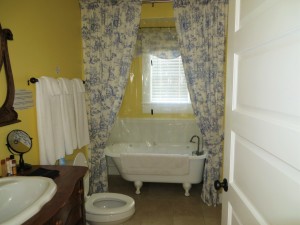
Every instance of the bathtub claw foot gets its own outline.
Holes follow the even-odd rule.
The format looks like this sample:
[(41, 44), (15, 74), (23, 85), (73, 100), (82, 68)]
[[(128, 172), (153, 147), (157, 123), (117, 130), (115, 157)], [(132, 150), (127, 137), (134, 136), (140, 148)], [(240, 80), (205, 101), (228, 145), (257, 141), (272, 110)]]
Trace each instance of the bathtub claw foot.
[(135, 181), (134, 184), (134, 185), (136, 188), (136, 192), (134, 193), (138, 194), (142, 193), (140, 191), (141, 186), (142, 188), (143, 182), (139, 181)]
[(185, 196), (190, 196), (189, 191), (191, 188), (191, 184), (189, 183), (183, 183), (183, 187), (185, 191)]

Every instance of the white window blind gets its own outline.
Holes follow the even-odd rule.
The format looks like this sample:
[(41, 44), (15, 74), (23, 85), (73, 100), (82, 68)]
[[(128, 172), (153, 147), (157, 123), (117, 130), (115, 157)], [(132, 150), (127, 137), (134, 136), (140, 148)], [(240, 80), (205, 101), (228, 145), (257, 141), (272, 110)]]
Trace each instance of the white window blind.
[(192, 110), (189, 93), (187, 87), (186, 79), (184, 73), (181, 57), (180, 56), (176, 58), (172, 59), (164, 59), (157, 57), (153, 55), (148, 55), (143, 57), (143, 67), (144, 71), (143, 76), (143, 113), (192, 113)]
[(152, 55), (150, 55), (151, 65), (151, 82), (150, 87), (151, 91), (150, 96), (151, 94), (151, 102), (156, 103), (190, 103), (190, 99), (183, 68), (182, 62), (180, 56), (176, 58), (172, 59), (162, 59)]

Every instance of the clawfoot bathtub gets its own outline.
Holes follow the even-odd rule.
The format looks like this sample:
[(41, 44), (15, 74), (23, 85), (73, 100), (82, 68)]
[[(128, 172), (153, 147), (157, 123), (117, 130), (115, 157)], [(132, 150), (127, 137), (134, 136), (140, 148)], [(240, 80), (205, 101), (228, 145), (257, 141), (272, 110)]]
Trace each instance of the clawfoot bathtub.
[(136, 189), (136, 194), (140, 194), (143, 182), (179, 183), (182, 183), (185, 192), (185, 196), (190, 196), (189, 192), (191, 188), (192, 184), (196, 184), (202, 181), (204, 165), (206, 155), (204, 154), (198, 156), (192, 153), (195, 149), (195, 145), (191, 144), (174, 145), (168, 144), (163, 144), (147, 145), (147, 143), (134, 143), (130, 144), (125, 143), (116, 144), (108, 145), (105, 149), (106, 156), (112, 157), (112, 159), (124, 180), (133, 181)]

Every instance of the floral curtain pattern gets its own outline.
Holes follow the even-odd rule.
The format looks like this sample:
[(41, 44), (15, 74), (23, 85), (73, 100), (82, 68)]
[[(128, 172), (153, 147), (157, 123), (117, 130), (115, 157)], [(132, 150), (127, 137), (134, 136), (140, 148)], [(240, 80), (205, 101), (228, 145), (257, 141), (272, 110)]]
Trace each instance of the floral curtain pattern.
[(103, 192), (108, 190), (106, 159), (105, 160), (104, 149), (121, 104), (128, 78), (131, 63), (134, 52), (140, 18), (141, 4), (141, 0), (80, 0), (82, 27), (83, 50), (84, 72), (86, 79), (86, 86), (88, 110), (89, 129), (91, 142), (89, 146), (90, 187), (90, 193)]
[(224, 100), (224, 83), (225, 51), (225, 43), (227, 20), (227, 14), (228, 0), (174, 0), (174, 11), (175, 21), (183, 63), (189, 91), (194, 112), (196, 116), (198, 125), (204, 138), (204, 149), (208, 154), (205, 165), (204, 174), (203, 187), (201, 197), (206, 204), (215, 206), (220, 202), (218, 193), (214, 188), (214, 181), (220, 179), (220, 171), (222, 166), (223, 144), (224, 134), (223, 136)]
[(139, 29), (136, 47), (136, 56), (144, 55), (148, 55), (150, 54), (160, 58), (167, 59), (172, 59), (177, 58), (180, 54), (177, 33), (175, 28), (142, 28)]

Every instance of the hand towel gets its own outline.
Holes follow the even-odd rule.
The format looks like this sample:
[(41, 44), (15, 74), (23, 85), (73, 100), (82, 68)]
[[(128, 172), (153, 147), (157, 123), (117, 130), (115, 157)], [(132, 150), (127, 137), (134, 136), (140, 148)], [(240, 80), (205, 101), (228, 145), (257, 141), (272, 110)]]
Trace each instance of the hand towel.
[(82, 80), (78, 79), (74, 79), (72, 80), (74, 96), (75, 114), (76, 133), (77, 139), (77, 147), (80, 148), (90, 143), (88, 127), (87, 115), (85, 97), (85, 89)]
[(64, 142), (62, 122), (61, 109), (60, 98), (61, 92), (57, 80), (49, 77), (41, 77), (36, 84), (36, 97), (37, 119), (38, 132), (39, 140), (40, 160), (40, 164), (45, 165), (54, 165), (56, 160), (65, 156), (64, 152)]
[(65, 149), (66, 154), (69, 155), (73, 153), (74, 149), (78, 148), (77, 147), (76, 127), (75, 124), (75, 112), (74, 99), (73, 86), (71, 80), (64, 78), (58, 78), (58, 82), (62, 93), (61, 95), (61, 99), (62, 121), (63, 129), (64, 133)]

